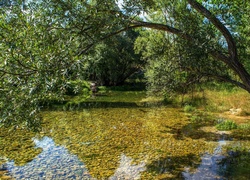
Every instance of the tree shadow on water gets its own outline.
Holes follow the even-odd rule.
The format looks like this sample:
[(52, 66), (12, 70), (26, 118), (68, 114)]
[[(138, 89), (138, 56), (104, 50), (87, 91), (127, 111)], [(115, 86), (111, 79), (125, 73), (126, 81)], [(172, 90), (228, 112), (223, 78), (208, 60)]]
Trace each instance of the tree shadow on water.
[(203, 130), (203, 129), (201, 128), (206, 126), (199, 125), (192, 123), (190, 123), (183, 127), (181, 131), (183, 136), (188, 137), (194, 139), (203, 139), (207, 141), (217, 141), (223, 138), (224, 140), (225, 138), (227, 139), (226, 135), (215, 132), (208, 132)]
[(198, 166), (200, 162), (200, 157), (193, 154), (187, 154), (189, 155), (181, 156), (168, 156), (159, 158), (159, 159), (152, 162), (148, 165), (147, 166), (148, 171), (153, 174), (157, 174), (157, 179), (162, 179), (160, 180), (167, 179), (184, 179), (183, 174), (181, 173), (183, 173), (185, 169), (183, 168), (188, 167), (194, 168), (198, 167)]
[[(211, 130), (204, 130), (204, 127), (213, 128), (215, 128), (209, 124), (204, 124), (190, 123), (182, 127), (177, 131), (173, 131), (174, 137), (177, 137), (177, 139), (180, 137), (188, 137), (194, 139), (203, 139), (207, 141), (212, 141), (227, 140), (232, 141), (230, 140), (238, 141), (236, 140), (246, 141), (250, 141), (250, 135), (249, 137), (250, 132), (250, 128), (249, 130), (245, 130), (239, 129), (231, 130), (230, 133), (225, 133), (224, 131), (220, 131), (215, 129)], [(179, 136), (178, 134), (179, 131)]]
[[(181, 140), (187, 137), (194, 139), (203, 139), (207, 141), (217, 141), (221, 139), (222, 137), (222, 135), (215, 132), (206, 132), (200, 127), (204, 127), (203, 126), (191, 123), (188, 124), (184, 126), (178, 126), (178, 125), (173, 127), (171, 126), (165, 126), (166, 130), (162, 131), (162, 133), (168, 133), (172, 134), (175, 139), (180, 140)], [(223, 138), (225, 138), (225, 135), (223, 135)]]
[(229, 179), (250, 180), (250, 175), (249, 171), (250, 167), (249, 161), (250, 163), (250, 152), (246, 150), (238, 149), (237, 149), (233, 151), (229, 151), (227, 156), (220, 162), (219, 163), (219, 167), (220, 167), (218, 171), (220, 175), (224, 175), (223, 176), (228, 178)]

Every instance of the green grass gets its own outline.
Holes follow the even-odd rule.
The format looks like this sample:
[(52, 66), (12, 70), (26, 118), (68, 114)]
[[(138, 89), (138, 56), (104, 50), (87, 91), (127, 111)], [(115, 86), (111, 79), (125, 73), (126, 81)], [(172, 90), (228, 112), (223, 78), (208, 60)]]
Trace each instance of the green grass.
[(237, 125), (234, 121), (230, 120), (225, 120), (227, 121), (224, 121), (216, 125), (216, 127), (218, 130), (222, 130), (225, 131), (230, 130), (237, 129)]
[(250, 124), (244, 124), (246, 123), (238, 125), (238, 129), (246, 130), (250, 130)]

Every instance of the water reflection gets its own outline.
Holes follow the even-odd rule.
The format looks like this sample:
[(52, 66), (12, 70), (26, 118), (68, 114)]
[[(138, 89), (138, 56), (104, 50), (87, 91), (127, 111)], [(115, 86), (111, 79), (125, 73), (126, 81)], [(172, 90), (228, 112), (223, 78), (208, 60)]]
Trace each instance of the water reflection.
[[(177, 109), (161, 107), (163, 108), (123, 108), (89, 109), (82, 111), (71, 111), (66, 112), (52, 111), (44, 113), (44, 122), (46, 125), (43, 133), (50, 137), (58, 144), (65, 147), (71, 152), (78, 156), (81, 161), (84, 162), (90, 173), (94, 177), (98, 179), (124, 179), (124, 177), (129, 177), (129, 179), (162, 179), (168, 177), (179, 177), (185, 166), (196, 164), (196, 161), (199, 161), (199, 156), (210, 149), (213, 149), (214, 145), (204, 141), (204, 139), (194, 139), (187, 137), (176, 139), (175, 136), (177, 132), (172, 132), (171, 128), (178, 128), (181, 132), (182, 127), (189, 123), (188, 119)], [(143, 161), (146, 163), (144, 167)]]
[[(61, 146), (56, 146), (52, 138), (46, 136), (41, 139), (34, 138), (33, 140), (37, 148), (41, 148), (43, 149), (42, 153), (41, 153), (30, 162), (23, 166), (15, 166), (14, 161), (8, 162), (5, 164), (5, 168), (8, 170), (8, 174), (12, 177), (16, 179), (78, 179), (84, 179), (93, 180), (96, 178), (92, 178), (89, 173), (83, 162), (80, 161), (76, 155), (70, 154), (66, 148)], [(122, 153), (120, 160), (120, 165), (116, 170), (113, 176), (110, 177), (109, 180), (128, 179), (134, 179), (132, 180), (140, 179), (141, 172), (146, 170), (144, 161), (137, 165), (132, 163), (133, 159)]]
[(15, 166), (13, 161), (7, 163), (7, 169), (12, 177), (16, 179), (91, 179), (91, 178), (84, 164), (79, 160), (77, 156), (69, 153), (67, 149), (61, 146), (56, 146), (53, 140), (49, 137), (45, 137), (41, 139), (33, 139), (37, 147), (43, 149), (42, 153), (41, 153), (30, 162), (23, 166)]
[(128, 179), (134, 179), (132, 180), (140, 179), (141, 173), (142, 172), (146, 170), (146, 166), (145, 162), (142, 162), (139, 164), (138, 165), (132, 164), (133, 159), (126, 156), (127, 155), (122, 154), (121, 156), (120, 165), (117, 169), (114, 175), (108, 179), (111, 180)]
[(221, 180), (226, 179), (226, 178), (219, 175), (219, 171), (218, 171), (220, 168), (219, 162), (226, 157), (222, 155), (222, 146), (226, 145), (226, 141), (225, 140), (221, 140), (218, 142), (218, 146), (215, 149), (213, 154), (209, 154), (207, 153), (202, 156), (202, 161), (198, 168), (193, 173), (189, 171), (189, 168), (185, 167), (185, 172), (182, 173), (184, 178), (187, 180), (191, 180), (210, 179), (212, 180), (215, 179)]
[[(43, 131), (38, 136), (46, 136), (41, 139), (30, 139), (36, 135), (20, 131), (18, 133), (8, 135), (8, 131), (0, 131), (0, 144), (0, 155), (14, 161), (7, 163), (8, 170), (11, 176), (17, 179), (105, 179), (113, 180), (124, 179), (206, 179), (220, 179), (216, 170), (219, 168), (215, 162), (220, 159), (221, 148), (225, 150), (223, 143), (217, 145), (217, 138), (206, 138), (210, 136), (220, 138), (216, 133), (192, 127), (190, 132), (186, 133), (190, 120), (182, 113), (177, 109), (161, 107), (163, 108), (107, 108), (103, 109), (99, 108), (88, 109), (80, 111), (51, 111), (43, 113), (44, 120), (43, 125)], [(244, 141), (246, 147), (249, 147), (249, 141)], [(190, 170), (182, 173), (187, 166)], [(0, 165), (0, 180), (1, 178), (1, 163)], [(207, 152), (201, 159), (200, 156)], [(206, 136), (199, 136), (203, 133)], [(194, 173), (193, 169), (197, 169)], [(216, 151), (213, 149), (217, 147)]]

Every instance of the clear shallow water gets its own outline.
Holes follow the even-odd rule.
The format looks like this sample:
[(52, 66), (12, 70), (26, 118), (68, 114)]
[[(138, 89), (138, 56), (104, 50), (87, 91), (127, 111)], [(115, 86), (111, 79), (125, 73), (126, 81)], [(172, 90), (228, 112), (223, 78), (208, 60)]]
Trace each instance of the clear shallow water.
[(6, 163), (6, 167), (12, 177), (18, 179), (83, 179), (89, 179), (90, 177), (84, 163), (79, 160), (77, 156), (72, 154), (64, 147), (60, 146), (56, 146), (53, 140), (46, 136), (39, 140), (40, 139), (33, 138), (36, 148), (42, 148), (42, 152), (35, 157), (32, 161), (22, 166), (15, 166), (13, 161)]
[(43, 130), (40, 134), (28, 133), (21, 130), (15, 132), (11, 135), (6, 131), (0, 131), (0, 157), (5, 157), (8, 161), (2, 168), (6, 173), (1, 177), (6, 176), (18, 179), (108, 179), (112, 180), (121, 179), (214, 179), (223, 179), (223, 176), (216, 171), (219, 167), (217, 163), (223, 156), (221, 154), (224, 147), (221, 143), (225, 141), (218, 142), (219, 138), (218, 134), (211, 132), (205, 132), (190, 124), (190, 120), (184, 115), (180, 109), (162, 107), (160, 108), (99, 108), (76, 111), (57, 111), (43, 112), (44, 119)]
[(220, 180), (228, 179), (222, 176), (221, 176), (218, 170), (220, 167), (218, 163), (219, 162), (225, 157), (222, 152), (223, 145), (225, 145), (228, 143), (224, 140), (219, 140), (218, 145), (214, 150), (215, 151), (211, 154), (205, 153), (201, 158), (201, 162), (199, 166), (193, 171), (195, 172), (190, 172), (188, 167), (185, 168), (185, 171), (181, 174), (183, 174), (183, 178), (187, 180), (197, 180), (204, 179), (211, 180), (215, 179)]
[[(7, 162), (4, 167), (8, 170), (8, 174), (12, 177), (16, 179), (78, 179), (90, 179), (94, 180), (95, 178), (91, 177), (84, 163), (79, 160), (77, 156), (72, 154), (64, 147), (60, 146), (56, 146), (53, 140), (45, 135), (41, 140), (34, 138), (34, 142), (37, 148), (42, 148), (42, 152), (37, 156), (30, 162), (23, 166), (15, 166), (13, 161)], [(141, 163), (137, 165), (132, 164), (133, 159), (126, 156), (127, 155), (122, 154), (120, 159), (120, 163), (119, 167), (115, 171), (114, 175), (109, 178), (111, 180), (116, 180), (121, 178), (134, 179), (139, 179), (141, 172), (146, 171), (145, 163)]]

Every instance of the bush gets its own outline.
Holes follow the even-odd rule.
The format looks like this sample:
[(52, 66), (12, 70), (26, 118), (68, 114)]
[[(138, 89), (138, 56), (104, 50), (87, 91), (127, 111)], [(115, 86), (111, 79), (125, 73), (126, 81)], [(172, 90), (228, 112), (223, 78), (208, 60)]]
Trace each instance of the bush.
[(90, 94), (90, 85), (89, 83), (85, 81), (81, 81), (77, 80), (78, 81), (70, 81), (67, 83), (66, 94), (67, 95), (77, 95), (82, 94), (87, 95), (85, 94)]
[(99, 86), (98, 89), (98, 93), (103, 94), (107, 93), (108, 91), (107, 87), (105, 86)]
[(224, 121), (216, 125), (216, 128), (219, 130), (226, 130), (224, 131), (228, 130), (237, 129), (237, 124), (233, 121), (229, 120), (225, 120), (227, 121)]

